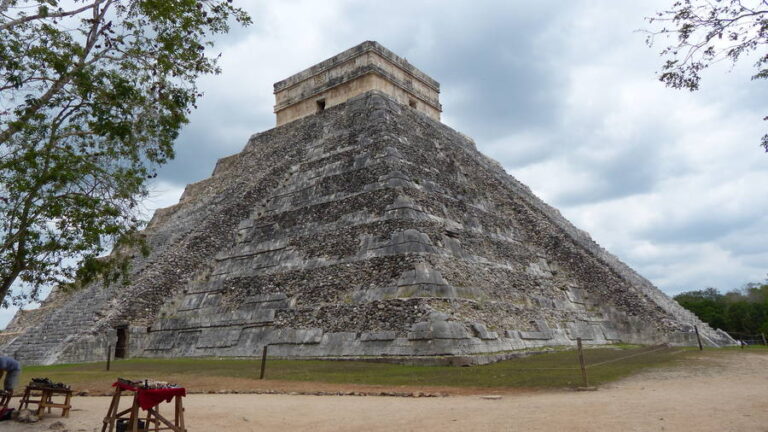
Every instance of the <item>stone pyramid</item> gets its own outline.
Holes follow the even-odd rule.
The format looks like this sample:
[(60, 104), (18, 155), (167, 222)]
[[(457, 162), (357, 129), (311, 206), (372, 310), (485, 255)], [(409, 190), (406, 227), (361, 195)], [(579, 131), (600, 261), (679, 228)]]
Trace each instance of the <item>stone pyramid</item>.
[(134, 255), (130, 285), (92, 285), (73, 293), (54, 291), (39, 310), (19, 312), (0, 341), (0, 350), (27, 363), (43, 364), (102, 360), (109, 345), (117, 357), (255, 356), (268, 344), (270, 355), (289, 357), (461, 358), (476, 362), (492, 361), (516, 350), (575, 344), (577, 337), (590, 344), (629, 343), (695, 344), (694, 324), (708, 345), (716, 346), (733, 342), (725, 333), (711, 329), (577, 229), (492, 160), (480, 153), (471, 139), (440, 123), (439, 84), (376, 42), (366, 42), (275, 85), (278, 127), (252, 136), (242, 152), (219, 160), (211, 178), (189, 185), (177, 205), (157, 211), (144, 233), (151, 250), (150, 256)]

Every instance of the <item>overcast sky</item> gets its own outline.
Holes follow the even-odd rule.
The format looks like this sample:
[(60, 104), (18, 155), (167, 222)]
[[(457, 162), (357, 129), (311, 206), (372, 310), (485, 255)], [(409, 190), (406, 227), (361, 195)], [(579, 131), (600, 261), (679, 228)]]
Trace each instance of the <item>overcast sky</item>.
[[(735, 69), (723, 64), (704, 74), (703, 89), (695, 93), (666, 89), (655, 76), (660, 64), (659, 49), (646, 47), (643, 18), (670, 4), (673, 0), (636, 2), (608, 0), (530, 1), (311, 0), (239, 1), (255, 18), (252, 27), (236, 29), (218, 42), (223, 74), (201, 80), (206, 94), (177, 143), (177, 158), (161, 170), (148, 210), (176, 203), (185, 185), (209, 176), (217, 159), (240, 151), (251, 134), (274, 127), (272, 84), (367, 39), (378, 41), (440, 82), (444, 123), (474, 138), (480, 150), (503, 164), (505, 168), (602, 245), (670, 295), (711, 286), (726, 290), (765, 279), (768, 271), (768, 157), (757, 144), (768, 124), (760, 120), (768, 113), (768, 81), (749, 81), (752, 70), (748, 61)], [(0, 310), (0, 328), (14, 311)]]

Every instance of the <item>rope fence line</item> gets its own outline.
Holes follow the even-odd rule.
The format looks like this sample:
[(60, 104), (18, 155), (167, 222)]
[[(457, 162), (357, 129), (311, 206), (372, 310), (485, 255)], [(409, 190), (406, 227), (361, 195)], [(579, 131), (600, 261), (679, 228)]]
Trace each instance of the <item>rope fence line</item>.
[[(671, 347), (664, 345), (653, 345), (655, 346), (646, 347), (638, 349), (639, 352), (635, 352), (632, 354), (591, 364), (585, 362), (585, 367), (588, 368), (596, 367), (640, 356), (649, 354), (660, 351), (671, 349)], [(528, 368), (505, 368), (505, 371), (515, 371), (519, 372), (532, 371), (569, 371), (580, 370), (580, 367), (554, 367), (550, 368), (542, 367), (532, 367)], [(679, 349), (669, 352), (670, 355), (674, 355), (687, 351), (683, 349)]]
[[(595, 390), (595, 387), (590, 387), (587, 373), (588, 369), (602, 366), (646, 355), (668, 350), (667, 354), (672, 355), (677, 355), (688, 350), (677, 348), (674, 349), (666, 344), (658, 345), (642, 348), (628, 355), (601, 361), (589, 364), (584, 361), (583, 355), (582, 342), (580, 338), (577, 338), (577, 346), (583, 381), (583, 386), (578, 390)], [(757, 345), (768, 345), (765, 333), (755, 334), (732, 332), (733, 336), (741, 335), (750, 337), (749, 339), (745, 338), (737, 338), (741, 343), (742, 349), (750, 344)], [(697, 332), (697, 338), (699, 342), (699, 349), (702, 350), (701, 341)]]
[[(624, 360), (665, 350), (673, 349), (666, 345), (655, 345), (653, 346), (641, 348), (631, 354), (615, 358), (594, 363), (584, 363), (587, 369), (617, 362)], [(550, 368), (542, 367), (533, 367), (529, 368), (505, 368), (505, 371), (517, 371), (521, 372), (530, 371), (567, 371), (580, 370), (580, 367), (554, 367)], [(678, 349), (669, 352), (670, 355), (674, 355), (687, 351), (683, 349)]]
[(741, 343), (742, 347), (744, 344), (749, 345), (764, 345), (768, 346), (768, 339), (764, 332), (758, 333), (736, 332), (727, 332), (729, 335)]
[[(666, 345), (653, 345), (655, 346), (645, 347), (634, 350), (632, 354), (623, 356), (594, 363), (585, 363), (585, 368), (587, 369), (617, 362), (665, 350), (670, 350), (673, 348)], [(581, 369), (581, 367), (532, 367), (528, 368), (505, 368), (504, 371), (520, 372), (535, 371), (577, 371)], [(669, 352), (670, 355), (674, 355), (687, 351), (684, 349), (677, 349)]]
[(760, 336), (760, 333), (743, 332), (739, 332), (729, 331), (728, 334), (734, 336), (732, 335), (737, 335), (756, 336)]
[(578, 370), (581, 368), (575, 367), (567, 367), (551, 368), (547, 368), (538, 367), (534, 368), (505, 368), (504, 371), (517, 371), (521, 372), (530, 371), (553, 371), (557, 370), (562, 371), (569, 371)]
[(592, 364), (587, 364), (586, 367), (595, 367), (620, 361), (627, 359), (636, 357), (656, 352), (663, 350), (669, 349), (670, 348), (664, 345), (659, 346), (651, 347), (652, 349), (626, 356), (608, 360)]
[(577, 346), (581, 372), (582, 376), (583, 386), (576, 389), (579, 390), (596, 390), (596, 387), (590, 386), (587, 372), (589, 369), (599, 367), (642, 356), (665, 351), (670, 355), (676, 355), (687, 350), (675, 348), (675, 350), (667, 344), (654, 345), (642, 348), (626, 355), (597, 362), (588, 365), (584, 360), (584, 354), (582, 346), (582, 340), (577, 337)]

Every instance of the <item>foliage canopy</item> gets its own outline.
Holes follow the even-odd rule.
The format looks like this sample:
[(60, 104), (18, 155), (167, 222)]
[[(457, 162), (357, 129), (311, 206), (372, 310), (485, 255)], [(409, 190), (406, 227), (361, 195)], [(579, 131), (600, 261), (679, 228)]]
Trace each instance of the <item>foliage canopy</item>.
[[(208, 53), (214, 35), (227, 32), (231, 21), (244, 25), (251, 23), (247, 14), (232, 5), (230, 0), (0, 0), (0, 299), (4, 305), (37, 299), (40, 286), (85, 281), (98, 275), (115, 275), (123, 263), (116, 259), (96, 259), (113, 245), (130, 244), (140, 224), (136, 206), (147, 193), (147, 180), (156, 176), (156, 168), (174, 156), (173, 143), (200, 95), (195, 81), (202, 75), (218, 73), (217, 56)], [(13, 284), (22, 284), (21, 294), (11, 298), (8, 291)]]
[(708, 288), (704, 290), (685, 292), (674, 297), (682, 306), (696, 314), (700, 319), (714, 328), (720, 328), (730, 333), (738, 339), (747, 336), (752, 336), (762, 333), (768, 334), (768, 282), (763, 284), (753, 283), (740, 290), (731, 291), (725, 294), (720, 294), (715, 288)]

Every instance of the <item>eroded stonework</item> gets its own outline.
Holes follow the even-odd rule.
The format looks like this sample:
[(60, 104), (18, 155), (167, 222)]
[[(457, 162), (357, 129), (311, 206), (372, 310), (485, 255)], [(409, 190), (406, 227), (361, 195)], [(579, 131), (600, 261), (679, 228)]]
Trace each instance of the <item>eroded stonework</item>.
[(129, 357), (256, 356), (267, 343), (273, 355), (295, 357), (468, 355), (574, 343), (577, 337), (594, 344), (618, 342), (693, 344), (695, 323), (709, 345), (730, 343), (728, 336), (712, 330), (602, 248), (476, 149), (473, 141), (434, 120), (373, 91), (320, 113), (253, 136), (240, 154), (220, 160), (211, 178), (189, 186), (178, 205), (158, 211), (144, 234), (153, 250), (149, 257), (135, 256), (131, 285), (91, 286), (75, 293), (54, 293), (38, 311), (23, 312), (14, 319), (2, 350), (27, 363), (57, 363), (101, 360), (107, 345), (116, 346), (119, 331)]
[(211, 178), (188, 186), (178, 205), (157, 211), (144, 234), (153, 252), (146, 258), (136, 253), (130, 285), (92, 286), (73, 293), (54, 292), (40, 310), (20, 313), (8, 328), (1, 350), (29, 364), (103, 360), (105, 347), (122, 345), (130, 357), (255, 356), (268, 344), (272, 356), (301, 357), (477, 355), (548, 346), (573, 345), (578, 337), (591, 344), (644, 343), (695, 344), (694, 325), (698, 326), (706, 344), (714, 346), (733, 342), (726, 334), (711, 329), (597, 244), (478, 150), (469, 138), (375, 90), (321, 112), (253, 136), (241, 153), (220, 160)]
[(439, 100), (439, 83), (415, 67), (406, 60), (374, 41), (366, 41), (274, 84), (276, 122), (277, 126), (314, 114), (320, 110), (340, 104), (351, 98), (373, 90), (379, 91), (398, 102), (421, 112), (438, 121), (442, 110)]

